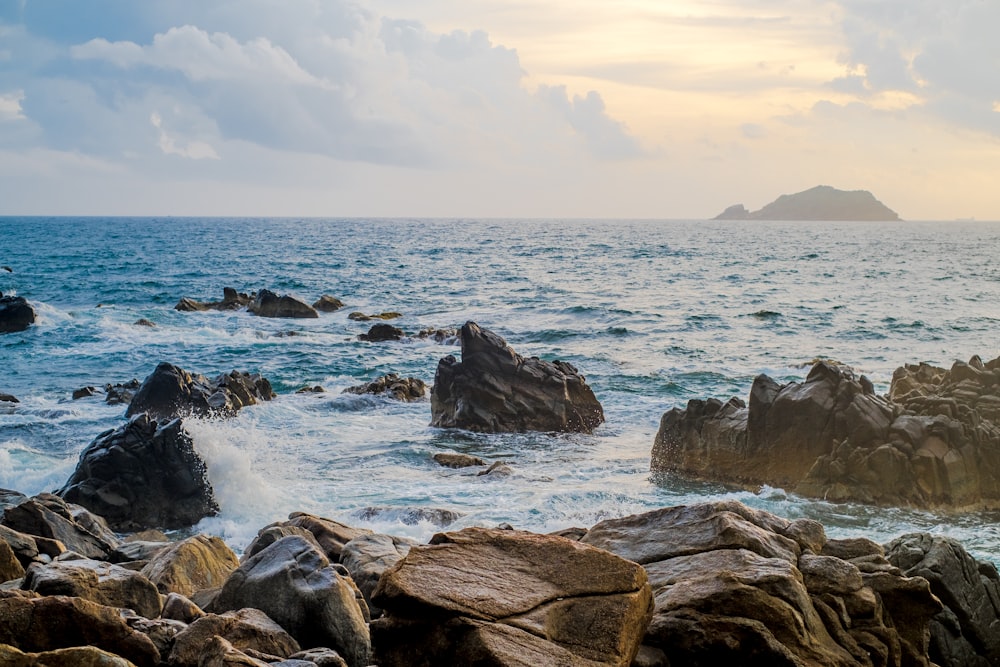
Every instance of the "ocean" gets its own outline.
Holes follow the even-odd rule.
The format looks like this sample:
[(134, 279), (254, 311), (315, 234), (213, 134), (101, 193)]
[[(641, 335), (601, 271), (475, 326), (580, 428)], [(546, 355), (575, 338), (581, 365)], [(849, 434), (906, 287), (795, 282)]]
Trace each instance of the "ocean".
[[(545, 532), (678, 504), (731, 498), (787, 518), (809, 517), (822, 522), (831, 537), (865, 536), (883, 542), (907, 532), (925, 531), (957, 537), (973, 555), (1000, 564), (1000, 513), (942, 513), (808, 500), (778, 488), (736, 489), (649, 472), (649, 456), (661, 414), (694, 398), (746, 398), (755, 375), (766, 373), (780, 382), (802, 381), (815, 358), (831, 359), (851, 366), (885, 392), (897, 366), (924, 361), (945, 367), (978, 354), (986, 361), (1000, 354), (1000, 222), (849, 223), (656, 220), (105, 218), (4, 218), (0, 219), (0, 291), (27, 298), (37, 310), (37, 323), (24, 332), (0, 334), (0, 391), (15, 395), (21, 403), (0, 403), (0, 487), (31, 494), (59, 489), (70, 475), (82, 449), (100, 433), (124, 423), (124, 405), (106, 405), (101, 395), (72, 400), (75, 389), (143, 379), (163, 360), (209, 377), (233, 370), (259, 372), (270, 380), (279, 397), (226, 420), (188, 419), (185, 424), (205, 462), (222, 511), (189, 531), (219, 535), (239, 552), (263, 526), (301, 510), (382, 532), (426, 539), (439, 530), (508, 523), (517, 528)], [(340, 392), (389, 372), (433, 382), (438, 359), (461, 353), (457, 345), (414, 338), (377, 344), (357, 340), (372, 324), (348, 319), (351, 311), (403, 313), (393, 324), (410, 333), (474, 322), (503, 336), (520, 355), (570, 361), (584, 374), (604, 408), (607, 421), (591, 435), (485, 434), (431, 428), (429, 399), (412, 403)], [(311, 320), (265, 319), (243, 312), (176, 312), (180, 298), (221, 301), (224, 286), (246, 292), (267, 289), (311, 303), (325, 293), (342, 299), (346, 308)], [(461, 452), (508, 464), (514, 474), (501, 480), (439, 466), (430, 459), (437, 452)], [(446, 527), (414, 518), (414, 510), (444, 509), (461, 515)], [(298, 394), (296, 389), (319, 384), (326, 393)]]

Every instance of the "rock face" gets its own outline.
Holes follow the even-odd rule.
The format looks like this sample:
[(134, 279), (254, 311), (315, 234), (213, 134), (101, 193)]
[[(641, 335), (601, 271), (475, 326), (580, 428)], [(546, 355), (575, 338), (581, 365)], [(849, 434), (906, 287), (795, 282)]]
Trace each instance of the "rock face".
[(821, 665), (845, 667), (859, 665), (926, 665), (930, 619), (943, 608), (923, 578), (907, 577), (885, 560), (878, 545), (871, 543), (851, 561), (825, 554), (827, 542), (822, 525), (810, 520), (788, 521), (733, 501), (661, 509), (639, 515), (598, 523), (580, 540), (644, 565), (654, 594), (655, 610), (643, 643), (662, 650), (671, 665)]
[(852, 191), (843, 191), (828, 186), (820, 185), (805, 191), (790, 195), (781, 195), (778, 199), (755, 212), (750, 212), (741, 203), (729, 207), (715, 220), (790, 220), (813, 221), (898, 221), (900, 216), (875, 198), (870, 192), (862, 190)]
[(976, 357), (968, 363), (957, 362), (949, 371), (924, 364), (897, 369), (888, 397), (876, 395), (871, 382), (863, 376), (856, 377), (850, 369), (823, 362), (815, 364), (804, 382), (780, 386), (763, 374), (754, 380), (748, 405), (736, 398), (724, 403), (715, 399), (690, 401), (685, 409), (674, 408), (663, 415), (650, 457), (653, 471), (673, 471), (700, 478), (753, 486), (767, 484), (834, 501), (855, 501), (891, 505), (964, 508), (1000, 507), (1000, 359), (984, 364)]
[(26, 329), (35, 322), (36, 315), (31, 305), (22, 297), (4, 296), (0, 293), (0, 333), (7, 333), (21, 331)]
[(67, 501), (79, 504), (104, 517), (112, 528), (124, 532), (155, 528), (173, 529), (191, 526), (206, 516), (214, 516), (218, 511), (204, 462), (194, 449), (191, 439), (184, 431), (180, 419), (160, 425), (143, 412), (118, 429), (101, 434), (82, 452), (77, 468), (58, 494)]
[(562, 361), (548, 362), (534, 357), (525, 359), (507, 345), (505, 339), (468, 321), (461, 329), (462, 362), (449, 355), (439, 362), (431, 395), (432, 426), (487, 432), (521, 432), (526, 431), (571, 432), (590, 432), (604, 421), (603, 409), (582, 375), (570, 364)]
[(415, 401), (424, 397), (426, 393), (426, 385), (422, 380), (415, 378), (402, 378), (397, 374), (391, 373), (365, 384), (346, 388), (343, 393), (362, 394), (387, 395), (396, 400), (407, 402)]
[(514, 665), (629, 665), (637, 652), (651, 613), (651, 597), (645, 571), (635, 563), (565, 538), (513, 531), (470, 528), (458, 532), (435, 535), (427, 546), (415, 546), (394, 566), (382, 574), (372, 598), (384, 611), (384, 617), (371, 622), (377, 660), (382, 667), (452, 664)]
[(261, 317), (278, 318), (317, 318), (318, 314), (315, 308), (300, 300), (289, 295), (279, 295), (263, 288), (248, 307), (248, 311)]
[(275, 395), (268, 380), (257, 374), (240, 373), (235, 370), (228, 374), (223, 374), (211, 380), (200, 374), (192, 374), (172, 364), (161, 362), (143, 382), (135, 393), (126, 412), (126, 416), (131, 416), (144, 412), (156, 419), (169, 419), (190, 414), (231, 416), (247, 405), (252, 405), (264, 400), (271, 400)]

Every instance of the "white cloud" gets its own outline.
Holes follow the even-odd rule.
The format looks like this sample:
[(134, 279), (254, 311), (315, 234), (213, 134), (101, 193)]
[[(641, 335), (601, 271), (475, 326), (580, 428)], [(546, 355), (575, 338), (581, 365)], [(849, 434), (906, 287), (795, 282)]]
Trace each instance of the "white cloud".
[(159, 132), (158, 146), (164, 154), (175, 155), (192, 159), (220, 159), (213, 147), (208, 143), (200, 141), (191, 141), (181, 144), (171, 136), (167, 132), (163, 127), (163, 122), (160, 114), (154, 111), (150, 116), (150, 122)]
[(0, 121), (11, 120), (24, 119), (23, 110), (20, 103), (24, 100), (25, 95), (23, 90), (17, 90), (7, 93), (0, 93)]

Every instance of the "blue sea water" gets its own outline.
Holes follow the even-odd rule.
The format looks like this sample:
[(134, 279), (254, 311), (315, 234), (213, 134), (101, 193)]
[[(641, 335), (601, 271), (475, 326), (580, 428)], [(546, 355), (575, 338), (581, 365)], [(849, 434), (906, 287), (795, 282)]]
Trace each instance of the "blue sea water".
[[(921, 361), (947, 366), (976, 354), (987, 360), (1000, 355), (1000, 223), (840, 223), (588, 220), (258, 219), (182, 218), (0, 218), (0, 266), (0, 292), (24, 296), (35, 306), (39, 321), (25, 332), (0, 335), (0, 391), (17, 395), (20, 404), (0, 404), (0, 486), (30, 494), (58, 489), (71, 474), (81, 450), (98, 434), (124, 422), (124, 407), (106, 405), (100, 396), (71, 400), (74, 389), (145, 378), (161, 360), (208, 376), (233, 370), (261, 372), (280, 394), (276, 400), (244, 409), (234, 420), (187, 420), (186, 425), (206, 462), (222, 513), (196, 526), (241, 549), (260, 527), (300, 509), (384, 532), (426, 539), (441, 528), (428, 522), (407, 523), (409, 508), (440, 508), (463, 514), (450, 528), (506, 522), (519, 528), (548, 531), (677, 504), (730, 497), (789, 518), (808, 517), (822, 521), (832, 537), (863, 535), (882, 541), (916, 529), (958, 537), (975, 555), (1000, 563), (1000, 514), (981, 512), (954, 514), (836, 504), (800, 498), (781, 489), (738, 490), (649, 473), (649, 454), (661, 414), (693, 397), (746, 397), (754, 377), (763, 372), (782, 382), (803, 379), (813, 359), (827, 358), (851, 365), (886, 392), (895, 367)], [(422, 339), (370, 344), (357, 339), (371, 324), (347, 319), (349, 311), (403, 313), (395, 324), (411, 334), (425, 328), (457, 327), (470, 319), (500, 334), (522, 355), (570, 361), (585, 375), (605, 409), (607, 422), (592, 435), (480, 434), (431, 428), (429, 401), (404, 404), (377, 397), (341, 394), (341, 390), (391, 371), (432, 383), (438, 359), (460, 349)], [(246, 292), (266, 288), (311, 302), (326, 293), (343, 299), (347, 307), (312, 320), (265, 319), (242, 312), (181, 313), (173, 308), (181, 297), (217, 301), (227, 286)], [(462, 452), (508, 463), (515, 473), (504, 479), (477, 477), (476, 471), (443, 469), (430, 459), (436, 452)], [(327, 393), (297, 395), (294, 390), (318, 383)], [(156, 323), (154, 328), (135, 325), (141, 317)]]

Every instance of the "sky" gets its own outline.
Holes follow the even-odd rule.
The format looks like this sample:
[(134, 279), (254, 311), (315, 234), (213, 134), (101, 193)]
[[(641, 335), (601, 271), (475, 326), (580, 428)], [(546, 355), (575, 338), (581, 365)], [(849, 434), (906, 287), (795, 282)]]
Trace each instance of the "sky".
[(906, 220), (1000, 219), (1000, 41), (998, 0), (546, 0), (87, 0), (0, 0), (0, 215), (174, 215), (705, 219), (738, 202), (755, 211), (779, 196), (823, 184), (846, 190), (867, 189)]

